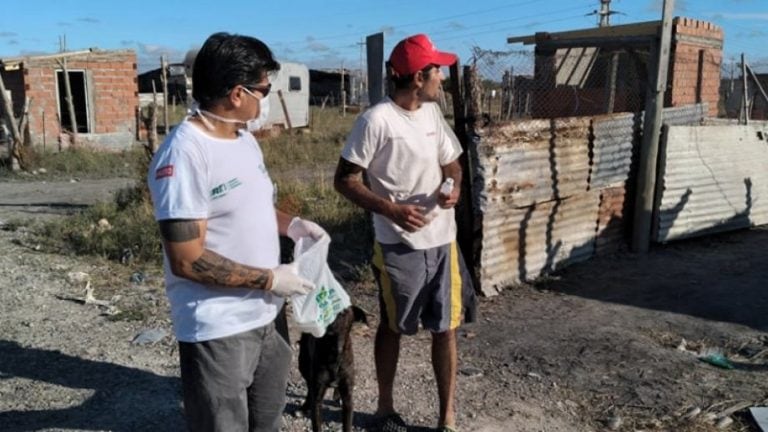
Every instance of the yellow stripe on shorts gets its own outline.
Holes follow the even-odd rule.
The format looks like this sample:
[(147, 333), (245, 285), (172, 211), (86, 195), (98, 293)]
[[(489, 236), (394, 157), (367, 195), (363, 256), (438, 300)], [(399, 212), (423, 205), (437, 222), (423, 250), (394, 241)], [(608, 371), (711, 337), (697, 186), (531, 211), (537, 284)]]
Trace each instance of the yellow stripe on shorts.
[(392, 291), (392, 287), (391, 280), (386, 270), (384, 263), (383, 252), (380, 244), (376, 241), (374, 244), (373, 265), (380, 271), (380, 281), (382, 293), (388, 319), (389, 328), (393, 331), (399, 333), (396, 321), (397, 312), (394, 297)]
[(451, 309), (449, 329), (453, 329), (458, 328), (461, 323), (462, 308), (462, 278), (460, 270), (457, 244), (455, 241), (451, 243), (450, 250), (450, 280), (451, 286), (450, 290), (451, 296)]

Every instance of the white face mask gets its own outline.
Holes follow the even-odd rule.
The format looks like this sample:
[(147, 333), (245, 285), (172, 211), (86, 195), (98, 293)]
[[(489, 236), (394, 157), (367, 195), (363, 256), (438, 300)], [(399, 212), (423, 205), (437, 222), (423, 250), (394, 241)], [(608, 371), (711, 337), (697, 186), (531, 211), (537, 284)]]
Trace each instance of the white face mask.
[(260, 107), (260, 113), (258, 117), (254, 119), (248, 120), (246, 123), (246, 127), (249, 132), (254, 132), (264, 128), (267, 124), (270, 109), (269, 96), (261, 98), (259, 101)]

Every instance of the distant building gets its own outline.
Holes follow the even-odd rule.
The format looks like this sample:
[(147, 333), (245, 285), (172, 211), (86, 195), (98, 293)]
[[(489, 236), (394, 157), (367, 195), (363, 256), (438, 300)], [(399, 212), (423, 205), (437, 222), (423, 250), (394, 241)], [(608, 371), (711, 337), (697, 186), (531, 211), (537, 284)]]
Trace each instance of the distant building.
[[(651, 57), (650, 46), (660, 37), (661, 21), (650, 21), (632, 24), (575, 30), (555, 33), (543, 32), (534, 35), (508, 38), (508, 43), (534, 44), (536, 53), (534, 81), (525, 96), (529, 101), (530, 114), (533, 118), (592, 115), (610, 112), (638, 112), (643, 110), (649, 81), (648, 62)], [(675, 17), (672, 26), (672, 42), (664, 107), (674, 107), (708, 102), (709, 115), (715, 117), (718, 112), (720, 73), (724, 35), (721, 28), (711, 23), (689, 18)]]
[[(167, 74), (168, 86), (168, 100), (170, 104), (186, 105), (189, 96), (191, 98), (191, 88), (188, 84), (184, 63), (169, 64)], [(162, 104), (163, 99), (162, 96), (163, 88), (161, 76), (162, 72), (162, 68), (157, 68), (138, 75), (138, 90), (140, 94), (152, 95), (154, 93), (158, 93), (158, 104)]]
[(25, 101), (29, 100), (27, 128), (26, 132), (34, 145), (65, 143), (69, 142), (65, 130), (71, 130), (72, 123), (66, 101), (63, 69), (62, 64), (66, 61), (73, 102), (79, 142), (99, 148), (110, 149), (127, 148), (134, 143), (138, 99), (135, 52), (131, 50), (107, 51), (91, 49), (81, 51), (0, 59), (0, 73), (12, 100), (14, 115), (18, 118), (22, 117)]
[[(310, 103), (314, 105), (341, 105), (341, 93), (342, 73), (337, 70), (321, 70), (309, 69), (310, 87)], [(347, 104), (359, 104), (361, 95), (360, 83), (361, 83), (360, 77), (346, 69), (343, 74), (344, 90)]]

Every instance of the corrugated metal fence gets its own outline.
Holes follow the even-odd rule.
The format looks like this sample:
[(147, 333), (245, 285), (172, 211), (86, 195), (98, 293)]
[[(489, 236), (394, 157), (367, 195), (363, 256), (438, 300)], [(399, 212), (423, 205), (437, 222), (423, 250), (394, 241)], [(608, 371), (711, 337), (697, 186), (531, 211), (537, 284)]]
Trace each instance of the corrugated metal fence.
[(655, 240), (661, 242), (768, 223), (768, 122), (748, 125), (666, 126), (663, 136), (657, 198), (657, 216), (655, 222)]
[[(469, 129), (469, 137), (473, 176), (474, 248), (475, 273), (484, 293), (491, 296), (505, 286), (537, 277), (567, 264), (587, 259), (597, 253), (615, 251), (625, 244), (625, 203), (631, 194), (634, 156), (640, 139), (642, 115), (622, 113), (602, 116), (518, 121), (497, 123)], [(665, 110), (664, 117), (674, 124), (701, 124), (707, 107), (696, 105)]]

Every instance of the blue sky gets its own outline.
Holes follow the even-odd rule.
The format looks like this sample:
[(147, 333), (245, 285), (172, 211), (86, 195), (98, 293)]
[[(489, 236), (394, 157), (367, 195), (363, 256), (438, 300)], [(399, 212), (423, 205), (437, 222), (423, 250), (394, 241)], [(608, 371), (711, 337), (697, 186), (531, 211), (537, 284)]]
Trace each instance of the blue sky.
[[(361, 43), (368, 34), (384, 31), (386, 55), (397, 40), (414, 33), (424, 32), (431, 35), (439, 49), (456, 52), (465, 64), (470, 59), (472, 46), (495, 50), (521, 49), (521, 45), (506, 45), (506, 37), (532, 34), (539, 31), (558, 31), (594, 27), (598, 18), (589, 13), (599, 8), (599, 0), (386, 0), (244, 1), (238, 0), (196, 1), (166, 1), (5, 0), (0, 18), (0, 58), (23, 55), (58, 52), (60, 36), (65, 36), (69, 51), (97, 47), (103, 49), (133, 49), (137, 52), (140, 72), (158, 67), (160, 55), (167, 55), (171, 62), (181, 61), (186, 51), (201, 44), (208, 35), (219, 30), (256, 36), (271, 46), (279, 59), (306, 63), (312, 67), (360, 67)], [(676, 15), (711, 21), (723, 27), (726, 35), (725, 60), (745, 52), (750, 63), (762, 70), (768, 70), (768, 53), (764, 48), (768, 40), (768, 0), (676, 0)], [(660, 19), (662, 0), (613, 0), (611, 8), (621, 13), (611, 16), (612, 25)]]

